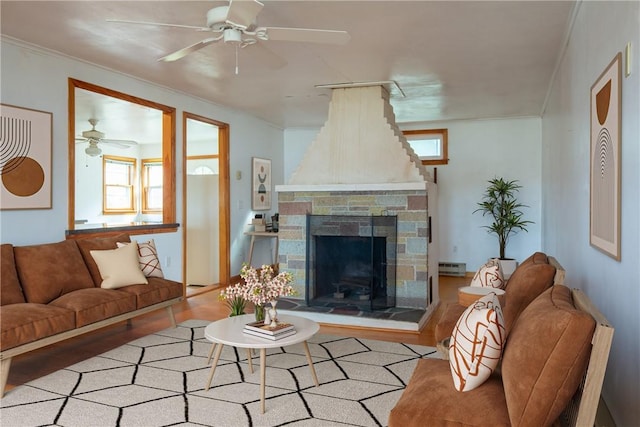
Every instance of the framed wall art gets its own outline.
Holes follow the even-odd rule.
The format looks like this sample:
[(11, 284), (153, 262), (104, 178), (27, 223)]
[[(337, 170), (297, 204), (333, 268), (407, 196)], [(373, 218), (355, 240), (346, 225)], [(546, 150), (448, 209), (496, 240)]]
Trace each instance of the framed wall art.
[(271, 160), (254, 157), (252, 159), (252, 210), (270, 210), (272, 193), (271, 188)]
[(590, 244), (599, 250), (615, 259), (620, 261), (621, 213), (620, 215), (621, 199), (620, 183), (621, 113), (621, 55), (619, 52), (591, 87), (590, 114)]
[(52, 156), (52, 113), (23, 108), (0, 103), (0, 209), (4, 210), (17, 209), (50, 209), (52, 205), (52, 187), (51, 178)]

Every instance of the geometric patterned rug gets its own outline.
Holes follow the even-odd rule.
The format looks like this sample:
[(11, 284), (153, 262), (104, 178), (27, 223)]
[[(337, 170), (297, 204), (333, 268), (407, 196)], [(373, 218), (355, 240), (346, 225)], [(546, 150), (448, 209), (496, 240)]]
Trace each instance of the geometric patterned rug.
[(259, 371), (259, 356), (253, 355), (254, 373), (250, 374), (245, 350), (225, 346), (209, 391), (204, 390), (210, 367), (206, 361), (212, 344), (202, 336), (209, 321), (189, 320), (171, 328), (152, 334), (13, 389), (0, 402), (0, 425), (9, 427), (28, 426), (79, 426), (83, 427), (130, 426), (152, 427), (157, 426), (307, 426), (312, 427), (351, 426), (386, 426), (389, 413), (399, 398), (420, 358), (439, 358), (434, 347), (393, 343), (367, 339), (316, 334), (308, 342), (320, 386), (315, 388), (302, 344), (267, 350), (266, 397), (266, 413), (260, 414)]

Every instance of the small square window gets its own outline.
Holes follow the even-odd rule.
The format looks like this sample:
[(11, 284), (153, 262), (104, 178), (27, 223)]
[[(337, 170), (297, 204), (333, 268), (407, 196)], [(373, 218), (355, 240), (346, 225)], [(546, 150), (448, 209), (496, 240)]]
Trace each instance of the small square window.
[(448, 164), (448, 133), (447, 129), (434, 129), (432, 130), (408, 130), (403, 132), (409, 144), (421, 160), (424, 165)]

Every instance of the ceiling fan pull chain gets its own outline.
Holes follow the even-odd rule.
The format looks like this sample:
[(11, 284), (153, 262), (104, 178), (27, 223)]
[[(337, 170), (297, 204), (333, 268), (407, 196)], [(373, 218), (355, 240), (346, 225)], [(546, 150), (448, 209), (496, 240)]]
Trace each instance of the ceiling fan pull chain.
[(238, 61), (238, 44), (235, 44), (235, 73), (237, 76), (239, 72)]

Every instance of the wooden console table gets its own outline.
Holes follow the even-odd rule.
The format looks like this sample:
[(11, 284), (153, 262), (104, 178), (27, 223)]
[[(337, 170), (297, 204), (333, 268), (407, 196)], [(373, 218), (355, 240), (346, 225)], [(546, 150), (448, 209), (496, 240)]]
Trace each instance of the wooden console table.
[(258, 238), (275, 238), (275, 249), (273, 257), (273, 264), (277, 264), (278, 260), (278, 244), (279, 246), (278, 232), (263, 232), (250, 231), (243, 233), (246, 235), (251, 236), (250, 245), (247, 263), (251, 266), (255, 240)]

